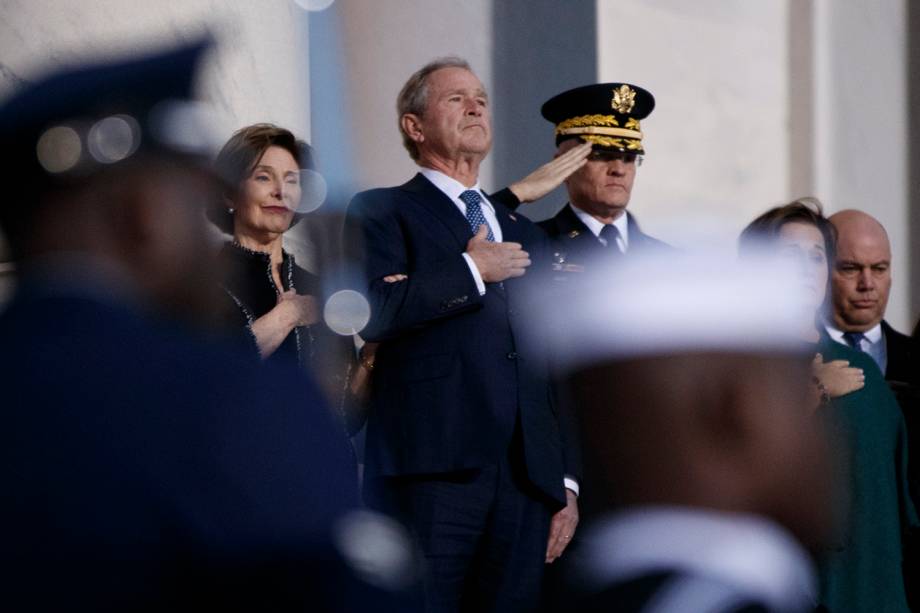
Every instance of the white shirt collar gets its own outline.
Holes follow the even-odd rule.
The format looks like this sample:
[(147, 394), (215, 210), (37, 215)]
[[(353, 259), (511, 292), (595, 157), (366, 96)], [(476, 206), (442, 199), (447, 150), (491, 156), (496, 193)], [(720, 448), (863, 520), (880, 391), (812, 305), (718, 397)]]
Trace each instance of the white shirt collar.
[[(887, 370), (887, 347), (880, 323), (863, 333), (866, 343), (860, 342), (860, 350), (866, 352), (875, 362), (883, 373)], [(825, 327), (829, 335), (834, 341), (849, 347), (849, 345), (843, 337), (844, 332), (838, 329), (829, 323), (825, 323)]]
[(816, 580), (810, 557), (785, 529), (767, 519), (753, 515), (728, 513), (685, 507), (642, 507), (607, 517), (591, 527), (585, 539), (588, 580), (596, 585), (625, 580), (647, 573), (665, 570), (683, 571), (707, 576), (729, 584), (780, 609), (791, 609), (815, 603), (817, 595)]
[[(874, 345), (882, 339), (882, 333), (881, 324), (879, 323), (872, 328), (862, 333), (870, 343)], [(824, 323), (828, 333), (834, 341), (844, 344), (847, 344), (843, 337), (844, 332), (840, 330), (830, 323)]]
[(494, 208), (480, 188), (478, 180), (472, 187), (467, 187), (455, 179), (437, 170), (425, 167), (420, 167), (420, 173), (453, 201), (461, 207), (461, 211), (465, 213), (465, 204), (459, 199), (460, 194), (468, 190), (473, 190), (478, 192), (482, 198), (482, 201), (489, 209), (494, 211)]
[[(605, 224), (604, 224), (588, 213), (582, 210), (575, 205), (570, 203), (569, 205), (575, 214), (596, 237), (600, 238), (600, 233)], [(628, 232), (628, 214), (624, 211), (612, 224), (619, 231), (619, 238), (622, 243), (620, 246), (623, 252), (628, 248), (629, 241)]]

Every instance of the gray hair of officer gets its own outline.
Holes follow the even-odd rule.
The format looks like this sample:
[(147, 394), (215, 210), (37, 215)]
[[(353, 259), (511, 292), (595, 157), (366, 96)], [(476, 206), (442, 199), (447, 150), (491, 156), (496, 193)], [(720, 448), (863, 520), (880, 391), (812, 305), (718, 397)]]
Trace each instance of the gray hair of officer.
[(404, 146), (413, 160), (419, 160), (419, 153), (417, 145), (406, 133), (401, 124), (401, 118), (407, 114), (413, 114), (420, 117), (424, 115), (428, 101), (428, 77), (433, 73), (444, 68), (461, 68), (472, 72), (470, 65), (466, 60), (456, 56), (448, 56), (433, 60), (412, 74), (402, 88), (397, 98), (397, 119)]

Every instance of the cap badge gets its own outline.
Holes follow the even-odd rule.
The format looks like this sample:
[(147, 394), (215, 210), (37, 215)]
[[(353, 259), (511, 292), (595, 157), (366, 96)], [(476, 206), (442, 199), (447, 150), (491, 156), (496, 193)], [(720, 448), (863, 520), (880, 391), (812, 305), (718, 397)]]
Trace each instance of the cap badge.
[(614, 89), (611, 105), (613, 109), (622, 114), (629, 114), (635, 105), (635, 99), (636, 91), (626, 84), (622, 84), (619, 88)]

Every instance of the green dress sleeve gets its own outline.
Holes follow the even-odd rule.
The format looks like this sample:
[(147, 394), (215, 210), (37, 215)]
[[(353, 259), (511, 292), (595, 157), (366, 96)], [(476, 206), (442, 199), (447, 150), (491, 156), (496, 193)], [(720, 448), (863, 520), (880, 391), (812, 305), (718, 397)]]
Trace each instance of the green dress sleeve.
[(849, 508), (842, 510), (846, 516), (845, 537), (841, 545), (823, 554), (819, 562), (819, 578), (821, 586), (821, 603), (831, 611), (908, 612), (908, 608), (902, 574), (902, 539), (908, 528), (917, 524), (917, 515), (908, 493), (906, 473), (907, 461), (906, 429), (900, 408), (872, 357), (824, 338), (817, 348), (826, 361), (843, 359), (864, 370), (865, 386), (861, 389), (834, 399), (826, 408), (843, 432), (849, 492)]

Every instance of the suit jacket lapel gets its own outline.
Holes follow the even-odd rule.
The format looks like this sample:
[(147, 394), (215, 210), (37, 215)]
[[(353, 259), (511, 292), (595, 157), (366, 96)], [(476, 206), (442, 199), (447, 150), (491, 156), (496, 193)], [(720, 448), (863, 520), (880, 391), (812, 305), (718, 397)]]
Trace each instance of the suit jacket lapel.
[[(457, 244), (461, 251), (465, 251), (467, 244), (473, 235), (468, 221), (457, 206), (442, 192), (420, 173), (401, 187), (417, 203), (443, 225), (455, 239)], [(502, 229), (503, 239), (507, 242), (509, 234), (514, 237), (517, 233), (512, 220), (502, 220), (510, 215), (505, 207), (499, 204), (493, 203), (496, 208), (497, 216)], [(489, 289), (504, 298), (504, 288), (499, 284), (489, 284)], [(500, 207), (503, 213), (498, 213)]]
[(458, 245), (465, 250), (467, 244), (473, 235), (467, 220), (456, 205), (442, 192), (423, 176), (419, 173), (408, 182), (401, 187), (413, 200), (426, 210), (444, 226), (456, 240)]
[(893, 329), (884, 319), (881, 324), (887, 359), (887, 366), (885, 375), (886, 379), (907, 382), (912, 380), (909, 365), (913, 364), (914, 358), (912, 354), (912, 344), (909, 338)]
[[(501, 203), (490, 199), (489, 202), (494, 206), (496, 218), (501, 229), (502, 235), (502, 242), (516, 242), (524, 245), (524, 249), (528, 249), (528, 243), (522, 232), (522, 224), (517, 213), (514, 212)], [(509, 284), (513, 285), (517, 282), (513, 279), (503, 284), (489, 284), (490, 292), (494, 290), (497, 295), (507, 300), (506, 287)]]
[(641, 230), (634, 217), (627, 212), (627, 225), (628, 229), (630, 246), (627, 250), (628, 253), (633, 248), (640, 250), (644, 249), (647, 245), (647, 237)]
[(556, 217), (556, 221), (559, 232), (559, 241), (566, 246), (567, 255), (576, 254), (578, 258), (585, 259), (589, 258), (592, 254), (603, 247), (598, 239), (591, 231), (578, 217), (573, 210), (571, 204), (567, 204)]
[[(583, 240), (597, 242), (597, 239), (584, 223), (578, 218), (573, 209), (571, 204), (567, 204), (560, 212), (557, 218), (558, 225), (560, 232), (568, 238), (579, 238), (584, 237)], [(578, 232), (573, 237), (572, 232)]]

